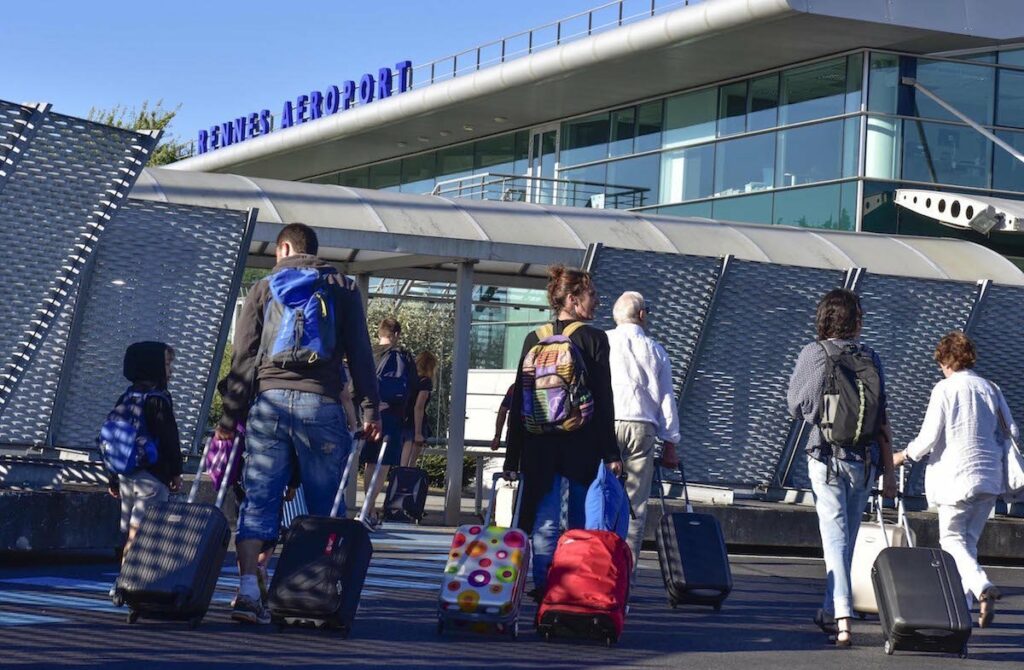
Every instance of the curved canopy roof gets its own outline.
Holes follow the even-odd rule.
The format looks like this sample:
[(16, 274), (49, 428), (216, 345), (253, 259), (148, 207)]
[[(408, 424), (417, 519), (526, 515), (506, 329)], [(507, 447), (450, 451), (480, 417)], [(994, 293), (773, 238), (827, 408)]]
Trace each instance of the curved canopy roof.
[(446, 279), (458, 261), (476, 260), (477, 283), (536, 286), (545, 276), (547, 266), (554, 263), (580, 264), (589, 244), (599, 243), (612, 247), (709, 256), (733, 255), (742, 259), (829, 269), (862, 267), (879, 274), (972, 281), (986, 278), (1004, 284), (1024, 285), (1024, 273), (1004, 257), (978, 244), (954, 239), (892, 236), (722, 222), (705, 219), (651, 215), (646, 213), (414, 195), (223, 174), (146, 168), (131, 193), (133, 198), (233, 209), (259, 208), (259, 215), (250, 255), (250, 264), (262, 256), (273, 259), (273, 242), (281, 224), (299, 220), (317, 229), (323, 258), (339, 262), (347, 272), (430, 279)]

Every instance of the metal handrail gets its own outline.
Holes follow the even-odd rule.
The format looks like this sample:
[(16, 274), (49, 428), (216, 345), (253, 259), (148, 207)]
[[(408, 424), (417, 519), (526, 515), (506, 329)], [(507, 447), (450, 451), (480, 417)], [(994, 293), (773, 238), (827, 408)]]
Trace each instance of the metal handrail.
[[(600, 182), (496, 173), (483, 173), (439, 181), (429, 195), (486, 200), (545, 202), (550, 201), (555, 204), (570, 204), (574, 206), (579, 202), (591, 203), (592, 196), (603, 196), (606, 203), (611, 202), (614, 209), (630, 209), (642, 206), (649, 188), (636, 186), (609, 184)], [(496, 194), (498, 198), (490, 197)], [(620, 206), (624, 201), (626, 206)]]
[[(416, 88), (417, 80), (422, 85), (429, 85), (488, 67), (551, 46), (556, 46), (656, 15), (676, 8), (699, 4), (705, 0), (675, 0), (660, 3), (656, 0), (650, 0), (650, 9), (626, 17), (624, 11), (627, 0), (616, 0), (591, 9), (524, 31), (413, 67), (412, 87)], [(594, 14), (617, 6), (617, 19), (594, 26)], [(587, 16), (587, 29), (567, 35), (563, 28), (566, 23)], [(539, 32), (554, 28), (554, 40), (538, 43), (535, 37)], [(526, 48), (509, 51), (510, 42), (526, 38)], [(499, 52), (496, 57), (485, 57), (484, 52), (488, 50)], [(460, 58), (464, 59), (471, 56), (469, 64), (460, 68)], [(452, 67), (441, 67), (450, 62)]]

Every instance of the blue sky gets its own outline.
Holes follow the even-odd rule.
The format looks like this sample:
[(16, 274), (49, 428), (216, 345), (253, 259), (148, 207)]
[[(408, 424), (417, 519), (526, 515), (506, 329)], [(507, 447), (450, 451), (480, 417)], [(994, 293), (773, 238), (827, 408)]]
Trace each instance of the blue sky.
[(182, 106), (171, 130), (181, 139), (192, 139), (199, 129), (265, 107), (277, 116), (283, 100), (350, 79), (408, 58), (416, 65), (597, 6), (601, 0), (338, 0), (278, 1), (170, 0), (163, 2), (106, 2), (102, 0), (18, 1), (5, 4), (0, 16), (0, 43), (4, 44), (5, 64), (0, 74), (0, 99), (18, 102), (51, 102), (57, 112), (84, 117), (91, 107), (136, 106), (144, 100)]

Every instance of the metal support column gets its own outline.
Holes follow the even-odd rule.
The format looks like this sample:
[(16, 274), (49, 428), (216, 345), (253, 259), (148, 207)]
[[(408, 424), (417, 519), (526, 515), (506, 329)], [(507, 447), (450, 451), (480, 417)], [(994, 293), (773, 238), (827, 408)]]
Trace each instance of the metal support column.
[(457, 526), (460, 521), (467, 389), (468, 383), (469, 355), (474, 262), (464, 261), (458, 265), (456, 280), (456, 299), (454, 319), (454, 347), (453, 354), (449, 429), (447, 453), (445, 508), (445, 525)]

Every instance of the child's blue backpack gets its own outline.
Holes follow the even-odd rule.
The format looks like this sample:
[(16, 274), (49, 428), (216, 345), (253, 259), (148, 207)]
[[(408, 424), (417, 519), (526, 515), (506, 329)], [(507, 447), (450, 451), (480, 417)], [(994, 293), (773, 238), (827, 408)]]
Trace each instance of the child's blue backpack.
[(586, 496), (585, 505), (586, 516), (585, 525), (586, 530), (596, 530), (613, 531), (623, 539), (627, 539), (629, 523), (633, 512), (624, 486), (605, 463), (600, 463), (597, 476), (589, 488)]
[(130, 388), (122, 395), (102, 426), (97, 440), (103, 460), (108, 470), (117, 474), (128, 474), (155, 463), (158, 457), (157, 442), (149, 433), (146, 426), (144, 410), (145, 404), (149, 397), (156, 396), (164, 398), (170, 403), (169, 395), (161, 391), (137, 391)]
[(315, 268), (286, 268), (268, 276), (271, 297), (265, 308), (263, 329), (258, 358), (279, 367), (289, 369), (302, 369), (327, 364), (333, 359), (336, 345), (336, 324), (335, 303), (330, 293), (326, 274)]
[(377, 372), (379, 396), (381, 401), (388, 404), (390, 409), (398, 410), (403, 408), (409, 397), (412, 384), (411, 379), (415, 364), (404, 350), (396, 349), (390, 349), (382, 355), (377, 367)]

